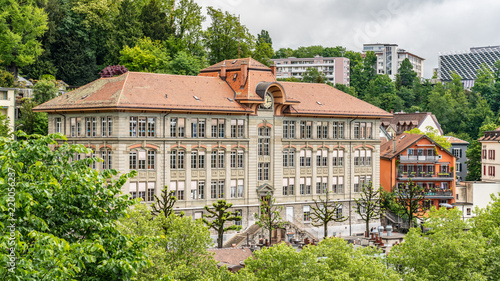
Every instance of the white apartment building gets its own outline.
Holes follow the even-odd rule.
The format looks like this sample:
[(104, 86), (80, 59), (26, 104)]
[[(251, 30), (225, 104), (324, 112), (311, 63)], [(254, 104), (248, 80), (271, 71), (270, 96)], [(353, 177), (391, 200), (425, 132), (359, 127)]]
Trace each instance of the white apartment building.
[(232, 208), (244, 217), (241, 223), (244, 229), (255, 223), (254, 213), (259, 212), (259, 199), (271, 192), (283, 209), (282, 217), (306, 228), (311, 228), (311, 206), (314, 200), (331, 192), (330, 199), (343, 204), (338, 216), (350, 216), (350, 221), (332, 224), (330, 230), (345, 235), (364, 232), (364, 224), (355, 212), (354, 198), (358, 198), (363, 184), (372, 181), (374, 186), (379, 186), (380, 119), (393, 116), (383, 110), (324, 84), (277, 82), (273, 70), (250, 58), (233, 60), (227, 60), (202, 70), (199, 76), (190, 76), (129, 72), (117, 77), (102, 78), (38, 106), (34, 111), (49, 112), (49, 133), (60, 132), (67, 136), (69, 143), (82, 144), (92, 149), (94, 154), (106, 160), (95, 165), (97, 169), (115, 169), (121, 172), (138, 171), (138, 175), (124, 186), (123, 191), (150, 204), (165, 186), (176, 193), (178, 200), (174, 210), (198, 218), (203, 215), (205, 205), (210, 205), (220, 199), (225, 199), (234, 204)]
[(316, 68), (317, 70), (325, 75), (328, 81), (334, 84), (343, 84), (349, 86), (350, 80), (350, 70), (349, 59), (341, 57), (323, 57), (318, 55), (313, 58), (298, 58), (292, 57), (280, 59), (272, 59), (272, 60), (276, 66), (276, 78), (289, 78), (294, 77), (302, 80), (305, 71), (309, 68)]
[(408, 58), (413, 66), (413, 70), (417, 73), (417, 77), (421, 79), (423, 78), (424, 64), (424, 59), (403, 49), (398, 48), (398, 44), (386, 44), (377, 43), (373, 44), (363, 44), (363, 53), (366, 53), (368, 51), (373, 51), (377, 55), (376, 72), (378, 74), (388, 74), (391, 79), (395, 80), (396, 75), (403, 60)]

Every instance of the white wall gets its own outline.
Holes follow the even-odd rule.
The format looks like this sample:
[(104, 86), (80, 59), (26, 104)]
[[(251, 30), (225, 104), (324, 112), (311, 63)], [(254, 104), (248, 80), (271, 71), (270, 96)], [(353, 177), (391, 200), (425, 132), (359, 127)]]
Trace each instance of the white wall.
[(426, 131), (426, 127), (429, 126), (433, 127), (436, 130), (438, 130), (438, 134), (441, 135), (442, 135), (437, 125), (434, 121), (431, 115), (427, 115), (425, 119), (423, 120), (418, 128), (419, 129), (424, 132)]

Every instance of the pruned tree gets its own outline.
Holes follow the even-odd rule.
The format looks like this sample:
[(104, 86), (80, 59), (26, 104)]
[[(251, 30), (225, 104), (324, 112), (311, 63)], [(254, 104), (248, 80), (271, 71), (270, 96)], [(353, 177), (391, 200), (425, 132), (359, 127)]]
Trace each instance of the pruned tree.
[[(224, 232), (231, 230), (239, 230), (242, 228), (241, 225), (232, 224), (232, 225), (225, 227), (224, 226), (226, 222), (235, 221), (241, 221), (242, 217), (231, 211), (227, 211), (232, 207), (233, 203), (228, 203), (225, 199), (221, 199), (211, 205), (214, 207), (205, 206), (205, 209), (208, 213), (208, 215), (204, 215), (202, 219), (205, 224), (210, 228), (214, 229), (218, 235), (217, 242), (218, 248), (223, 248), (223, 236)], [(207, 218), (212, 220), (205, 219)]]
[(360, 193), (360, 197), (354, 200), (356, 203), (356, 213), (360, 215), (366, 226), (366, 234), (368, 237), (369, 231), (369, 224), (370, 220), (379, 219), (383, 213), (382, 202), (382, 197), (381, 195), (382, 191), (382, 187), (375, 189), (371, 180), (368, 184), (364, 184)]
[(115, 76), (120, 75), (124, 73), (128, 72), (128, 69), (125, 67), (121, 65), (109, 65), (103, 69), (99, 74), (100, 74), (101, 78), (106, 78)]
[(422, 214), (426, 211), (425, 200), (425, 191), (423, 186), (420, 186), (414, 182), (410, 178), (407, 184), (403, 186), (394, 188), (394, 192), (396, 196), (396, 203), (400, 205), (403, 211), (409, 219), (409, 228), (413, 227), (413, 219), (420, 214)]
[(255, 213), (255, 218), (257, 219), (256, 224), (265, 229), (269, 231), (269, 242), (271, 245), (272, 230), (277, 229), (282, 227), (283, 225), (281, 214), (283, 207), (275, 205), (275, 199), (270, 193), (263, 198), (260, 199), (260, 214)]
[(317, 227), (324, 226), (324, 238), (327, 238), (328, 234), (328, 223), (333, 221), (334, 222), (340, 222), (347, 221), (348, 217), (341, 215), (340, 217), (338, 211), (342, 209), (342, 204), (334, 201), (329, 200), (329, 192), (326, 193), (326, 197), (324, 200), (320, 195), (319, 200), (313, 199), (314, 203), (314, 206), (311, 206), (312, 211), (311, 213), (312, 225)]
[[(166, 218), (169, 218), (170, 216), (173, 212), (173, 207), (177, 200), (175, 196), (175, 191), (169, 191), (166, 185), (165, 187), (162, 191), (161, 197), (161, 201), (158, 197), (159, 196), (154, 195), (154, 203), (151, 208), (153, 208), (151, 212), (153, 216), (162, 215)], [(169, 226), (166, 222), (163, 226), (163, 227), (165, 234), (167, 234)]]

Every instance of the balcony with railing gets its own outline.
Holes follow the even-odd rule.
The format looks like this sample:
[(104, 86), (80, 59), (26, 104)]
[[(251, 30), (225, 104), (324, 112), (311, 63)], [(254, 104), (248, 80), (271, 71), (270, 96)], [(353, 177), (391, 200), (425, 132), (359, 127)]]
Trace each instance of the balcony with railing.
[[(425, 194), (423, 194), (425, 199), (454, 199), (452, 190), (448, 189), (442, 189), (439, 187), (432, 187), (430, 188), (424, 188), (425, 191), (423, 193)], [(405, 193), (403, 190), (402, 194), (405, 195)], [(419, 197), (422, 193), (418, 193)], [(417, 195), (416, 193), (415, 196)]]
[(399, 158), (400, 163), (437, 163), (439, 160), (439, 156), (429, 155), (407, 155), (409, 156), (400, 155)]
[(455, 178), (453, 178), (453, 173), (449, 172), (426, 172), (424, 171), (420, 172), (416, 171), (418, 172), (398, 172), (397, 177), (398, 180), (403, 181), (409, 180), (411, 177), (412, 181), (451, 181)]

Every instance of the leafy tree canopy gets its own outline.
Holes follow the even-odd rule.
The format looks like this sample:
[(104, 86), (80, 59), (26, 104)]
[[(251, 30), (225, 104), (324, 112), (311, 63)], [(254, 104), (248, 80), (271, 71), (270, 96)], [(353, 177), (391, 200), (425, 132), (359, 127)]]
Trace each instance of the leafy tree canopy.
[(420, 134), (425, 135), (437, 143), (444, 148), (448, 150), (451, 148), (451, 143), (448, 142), (446, 138), (440, 135), (439, 136), (439, 131), (430, 126), (425, 127), (425, 132), (422, 132), (419, 128), (415, 128), (409, 131), (405, 131), (405, 133), (414, 134)]

